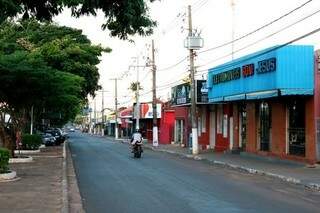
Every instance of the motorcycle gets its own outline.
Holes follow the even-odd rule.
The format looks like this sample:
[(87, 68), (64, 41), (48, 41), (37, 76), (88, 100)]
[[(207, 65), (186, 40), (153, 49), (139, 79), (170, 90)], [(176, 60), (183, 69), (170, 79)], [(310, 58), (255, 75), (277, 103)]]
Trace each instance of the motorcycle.
[(143, 152), (142, 147), (142, 143), (135, 143), (137, 144), (133, 145), (133, 148), (134, 158), (141, 158), (141, 153)]

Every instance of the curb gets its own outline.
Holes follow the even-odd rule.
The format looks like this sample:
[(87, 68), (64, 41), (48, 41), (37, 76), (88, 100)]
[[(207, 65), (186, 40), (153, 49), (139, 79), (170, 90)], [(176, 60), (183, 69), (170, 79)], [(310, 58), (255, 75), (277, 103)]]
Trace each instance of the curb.
[(40, 149), (36, 150), (14, 150), (14, 153), (17, 154), (21, 153), (22, 154), (36, 154), (40, 152)]
[(69, 211), (69, 207), (68, 190), (67, 173), (67, 168), (66, 164), (67, 159), (66, 152), (66, 145), (67, 141), (64, 142), (63, 150), (63, 154), (62, 173), (62, 204), (61, 213), (68, 213)]
[(27, 158), (9, 158), (9, 164), (16, 163), (28, 163), (33, 162), (33, 158), (29, 156), (25, 157)]
[(222, 161), (212, 160), (207, 159), (197, 155), (194, 156), (190, 154), (186, 154), (180, 153), (170, 150), (161, 149), (147, 146), (144, 146), (145, 148), (150, 149), (154, 151), (163, 152), (176, 155), (187, 158), (200, 161), (206, 161), (208, 162), (216, 165), (223, 166), (236, 170), (246, 172), (252, 174), (256, 174), (269, 177), (280, 180), (285, 182), (303, 186), (308, 189), (318, 191), (320, 192), (320, 184), (314, 183), (306, 183), (299, 179), (282, 175), (277, 174), (263, 171), (252, 168), (246, 167), (228, 163)]
[(17, 175), (15, 171), (11, 171), (8, 173), (0, 174), (0, 182), (3, 181), (8, 181), (13, 180), (17, 178)]

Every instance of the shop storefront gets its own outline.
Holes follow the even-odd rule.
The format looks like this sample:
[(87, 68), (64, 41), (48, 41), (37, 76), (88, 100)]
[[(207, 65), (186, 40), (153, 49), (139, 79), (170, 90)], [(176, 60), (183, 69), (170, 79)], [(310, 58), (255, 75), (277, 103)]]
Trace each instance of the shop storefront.
[[(153, 136), (153, 112), (152, 103), (140, 103), (140, 108), (139, 123), (139, 127), (142, 133), (143, 138), (147, 139), (149, 141), (147, 142), (152, 142)], [(157, 125), (159, 129), (160, 127), (160, 120), (162, 117), (162, 109), (161, 111), (162, 106), (162, 102), (158, 101), (157, 106)], [(133, 107), (135, 114), (134, 112), (133, 119), (133, 125), (136, 130), (137, 112), (137, 108), (135, 103)], [(159, 139), (159, 134), (158, 137)]]
[(132, 107), (127, 107), (129, 108), (124, 109), (119, 112), (119, 117), (121, 121), (121, 123), (119, 131), (119, 135), (120, 137), (131, 138), (131, 137), (133, 133), (133, 120), (132, 122), (133, 115), (133, 111)]
[(315, 84), (314, 53), (313, 46), (293, 45), (282, 47), (274, 47), (240, 58), (228, 63), (210, 69), (208, 75), (209, 102), (215, 105), (216, 111), (215, 121), (216, 125), (215, 136), (216, 134), (215, 149), (219, 151), (230, 150), (237, 150), (266, 155), (273, 155), (284, 158), (309, 161), (315, 161), (316, 157), (315, 114)]
[[(190, 94), (190, 83), (183, 83), (185, 84), (178, 85), (172, 88), (171, 95), (171, 103), (174, 109), (175, 122), (174, 127), (174, 143), (178, 144), (181, 146), (191, 147), (191, 142), (190, 137), (191, 129), (190, 106), (191, 101)], [(206, 84), (206, 80), (196, 80), (196, 100), (197, 110), (198, 132), (198, 141), (200, 150), (203, 149), (208, 149), (210, 144), (210, 119), (207, 118), (210, 116), (210, 109), (208, 105), (208, 93)]]

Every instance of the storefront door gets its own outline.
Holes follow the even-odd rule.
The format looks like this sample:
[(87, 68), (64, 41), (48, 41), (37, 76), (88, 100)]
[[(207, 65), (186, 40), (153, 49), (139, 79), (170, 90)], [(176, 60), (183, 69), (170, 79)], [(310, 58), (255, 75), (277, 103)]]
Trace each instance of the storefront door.
[(247, 131), (247, 118), (246, 105), (245, 103), (241, 103), (239, 106), (239, 118), (240, 124), (239, 122), (240, 130), (239, 132), (240, 136), (240, 148), (243, 150), (245, 150), (246, 146), (246, 141), (247, 141), (246, 137)]
[(271, 106), (266, 102), (261, 102), (259, 106), (259, 115), (260, 121), (259, 123), (260, 127), (259, 131), (260, 139), (260, 150), (263, 151), (269, 151), (270, 145), (270, 137), (271, 119)]
[(291, 101), (288, 105), (289, 123), (288, 133), (289, 149), (289, 153), (290, 155), (294, 155), (305, 156), (305, 104), (303, 100), (298, 101), (294, 100), (295, 101)]
[(182, 143), (183, 145), (183, 140), (184, 140), (183, 136), (184, 132), (184, 120), (176, 120), (176, 127), (175, 132), (176, 136), (176, 140), (175, 142), (181, 145)]

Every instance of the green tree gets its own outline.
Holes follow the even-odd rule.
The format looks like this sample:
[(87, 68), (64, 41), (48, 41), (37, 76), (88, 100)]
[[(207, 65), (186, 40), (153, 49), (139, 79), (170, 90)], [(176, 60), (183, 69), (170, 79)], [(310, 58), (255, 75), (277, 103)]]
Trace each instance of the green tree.
[(72, 12), (72, 16), (78, 17), (84, 15), (96, 15), (99, 10), (103, 11), (106, 21), (102, 26), (103, 29), (109, 29), (111, 36), (117, 36), (122, 39), (126, 39), (134, 34), (145, 35), (149, 35), (153, 32), (152, 28), (157, 24), (149, 17), (149, 9), (146, 2), (152, 2), (155, 0), (94, 0), (39, 0), (35, 1), (25, 0), (0, 0), (0, 22), (4, 21), (9, 17), (14, 17), (17, 15), (22, 15), (23, 19), (27, 19), (33, 17), (41, 21), (51, 21), (53, 17), (62, 12), (65, 7), (70, 8)]
[[(98, 58), (104, 51), (109, 52), (109, 49), (94, 45), (78, 30), (64, 27), (60, 27), (47, 23), (41, 24), (34, 20), (30, 20), (19, 23), (5, 22), (0, 25), (0, 83), (0, 125), (0, 138), (6, 148), (13, 150), (14, 144), (15, 132), (24, 128), (28, 119), (31, 107), (35, 108), (35, 111), (40, 112), (44, 109), (54, 122), (61, 124), (75, 117), (84, 103), (88, 94), (94, 94), (95, 89), (99, 88), (98, 83), (99, 75), (96, 66), (99, 62)], [(6, 120), (4, 116), (10, 114), (10, 119)]]

